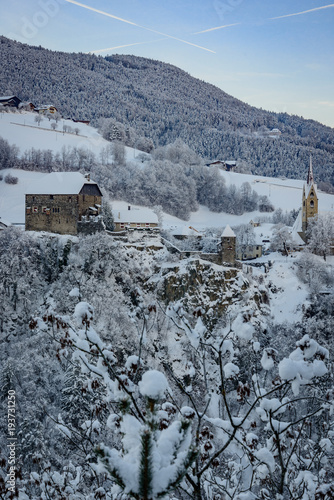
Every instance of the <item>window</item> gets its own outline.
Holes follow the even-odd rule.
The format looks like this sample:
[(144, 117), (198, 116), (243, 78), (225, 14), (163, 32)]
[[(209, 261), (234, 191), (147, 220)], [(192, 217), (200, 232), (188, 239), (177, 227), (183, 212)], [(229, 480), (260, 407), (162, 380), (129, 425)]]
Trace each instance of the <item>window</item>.
[(72, 198), (73, 197), (69, 196), (68, 201), (71, 202), (72, 202)]
[(313, 208), (314, 208), (314, 202), (312, 199), (310, 202), (310, 207)]
[(38, 208), (39, 207), (35, 206), (33, 208), (33, 213), (38, 213)]
[(310, 196), (312, 199), (314, 197), (314, 193), (315, 192), (311, 191)]
[(31, 207), (26, 207), (26, 214), (28, 214), (28, 216), (31, 212)]
[(54, 196), (52, 195), (50, 195), (50, 200), (53, 200), (54, 198)]

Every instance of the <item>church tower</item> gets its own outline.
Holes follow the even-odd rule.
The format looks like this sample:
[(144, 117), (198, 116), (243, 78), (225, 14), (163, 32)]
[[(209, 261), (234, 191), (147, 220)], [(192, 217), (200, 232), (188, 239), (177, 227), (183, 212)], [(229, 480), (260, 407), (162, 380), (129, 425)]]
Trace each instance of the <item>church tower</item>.
[(309, 219), (315, 217), (318, 213), (318, 203), (317, 188), (314, 182), (313, 170), (312, 163), (312, 157), (310, 157), (310, 161), (307, 179), (307, 183), (303, 186), (302, 207), (302, 231), (300, 235), (305, 242), (307, 238), (306, 234), (308, 227), (308, 223)]

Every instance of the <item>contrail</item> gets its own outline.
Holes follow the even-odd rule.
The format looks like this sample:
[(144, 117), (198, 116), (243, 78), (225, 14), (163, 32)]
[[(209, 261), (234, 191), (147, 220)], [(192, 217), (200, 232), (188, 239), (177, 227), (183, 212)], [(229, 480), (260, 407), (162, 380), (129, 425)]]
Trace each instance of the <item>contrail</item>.
[(233, 24), (225, 25), (208, 29), (194, 33), (193, 33), (194, 35), (199, 34), (205, 33), (208, 32), (225, 28), (238, 25), (242, 24), (240, 23), (235, 23)]
[(304, 11), (299, 12), (297, 13), (289, 14), (281, 16), (270, 18), (269, 19), (269, 20), (273, 20), (278, 19), (290, 17), (294, 16), (301, 15), (320, 10), (334, 7), (334, 4), (331, 4), (329, 5), (318, 7)]
[(165, 37), (158, 40), (143, 42), (139, 42), (122, 45), (108, 48), (103, 49), (93, 50), (86, 53), (89, 54), (94, 54), (107, 51), (110, 51), (122, 48), (136, 45), (145, 44), (156, 43), (157, 41), (164, 40), (167, 38)]
[(89, 10), (117, 20), (126, 23), (154, 33), (169, 38), (195, 47), (215, 54), (215, 51), (209, 49), (187, 41), (158, 31), (138, 24), (122, 18), (118, 17), (106, 12), (97, 9), (78, 2), (74, 0), (64, 0), (67, 2)]

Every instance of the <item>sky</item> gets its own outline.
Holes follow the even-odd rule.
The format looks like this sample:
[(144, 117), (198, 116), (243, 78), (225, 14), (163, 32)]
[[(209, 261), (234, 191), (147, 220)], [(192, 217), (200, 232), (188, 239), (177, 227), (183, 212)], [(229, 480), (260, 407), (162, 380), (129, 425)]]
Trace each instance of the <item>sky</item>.
[(102, 56), (116, 54), (131, 54), (174, 64), (195, 77), (213, 84), (242, 101), (260, 108), (277, 112), (285, 112), (317, 120), (334, 128), (334, 4), (323, 0), (218, 0), (112, 0), (5, 0), (0, 0), (2, 5), (0, 21), (0, 34), (31, 45), (38, 45), (53, 50), (69, 52), (91, 52)]

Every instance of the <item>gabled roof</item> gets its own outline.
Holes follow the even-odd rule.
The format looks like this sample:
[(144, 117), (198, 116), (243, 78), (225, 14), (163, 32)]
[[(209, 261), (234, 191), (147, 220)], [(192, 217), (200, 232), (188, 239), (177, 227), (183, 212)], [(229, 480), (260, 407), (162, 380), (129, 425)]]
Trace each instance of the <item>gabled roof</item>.
[(222, 237), (236, 237), (235, 233), (234, 232), (229, 225), (227, 225), (224, 230), (221, 236)]
[(193, 236), (200, 237), (203, 235), (202, 234), (191, 226), (187, 225), (185, 225), (183, 226), (178, 228), (173, 231), (173, 235), (182, 236)]
[(56, 109), (56, 107), (52, 104), (41, 104), (43, 105), (39, 105), (39, 106), (35, 108), (39, 110), (45, 109), (48, 109), (52, 107)]
[(97, 183), (93, 181), (89, 181), (85, 176), (78, 172), (54, 172), (44, 175), (40, 181), (30, 185), (26, 194), (36, 194), (57, 195), (57, 194), (74, 195), (79, 194), (83, 186), (87, 184), (90, 185), (97, 185)]
[(9, 96), (0, 96), (0, 101), (5, 100), (7, 100), (17, 97), (16, 95), (11, 95)]
[(126, 224), (135, 223), (154, 223), (158, 224), (158, 218), (156, 214), (152, 210), (148, 209), (135, 209), (131, 208), (130, 210), (113, 210), (114, 222), (117, 223), (122, 223)]

